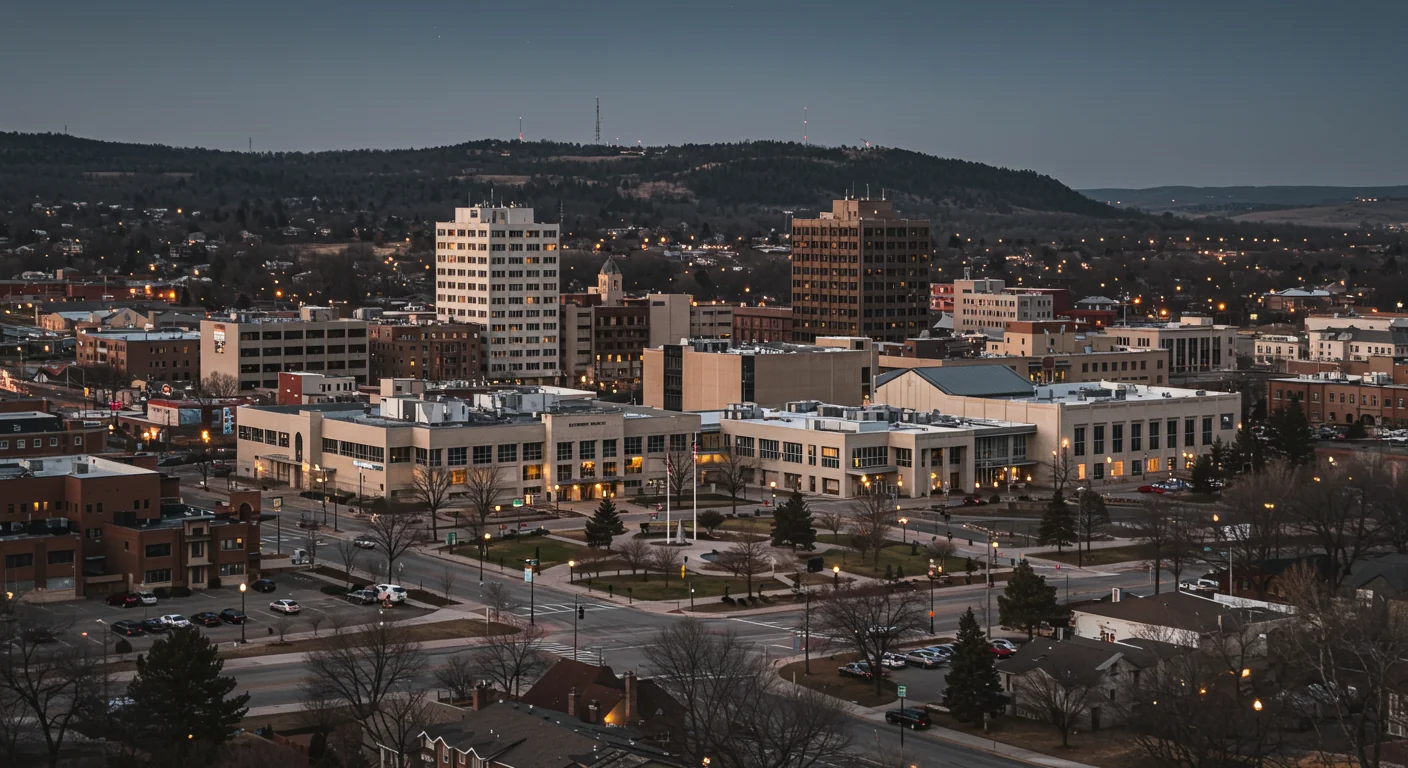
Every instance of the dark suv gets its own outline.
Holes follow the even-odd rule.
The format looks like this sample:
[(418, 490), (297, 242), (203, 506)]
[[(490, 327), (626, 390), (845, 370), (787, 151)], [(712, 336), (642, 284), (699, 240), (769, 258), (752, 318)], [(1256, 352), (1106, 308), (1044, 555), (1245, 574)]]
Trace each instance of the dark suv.
[(900, 725), (915, 730), (926, 729), (930, 727), (931, 721), (926, 711), (914, 708), (905, 708), (894, 710), (890, 710), (885, 713), (885, 719), (887, 723)]

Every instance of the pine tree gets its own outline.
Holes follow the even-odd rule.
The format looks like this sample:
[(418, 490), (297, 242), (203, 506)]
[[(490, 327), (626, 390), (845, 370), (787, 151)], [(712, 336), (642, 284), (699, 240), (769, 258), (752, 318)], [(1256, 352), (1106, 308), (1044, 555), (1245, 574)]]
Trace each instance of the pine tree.
[(817, 534), (810, 509), (800, 492), (794, 491), (788, 499), (775, 510), (772, 528), (772, 546), (791, 545), (794, 549), (799, 546), (810, 548), (815, 541)]
[(1046, 546), (1055, 545), (1059, 551), (1076, 541), (1076, 523), (1070, 509), (1061, 495), (1057, 494), (1053, 498), (1042, 518), (1038, 534), (1038, 543)]
[(1045, 577), (1035, 573), (1027, 560), (1023, 559), (1014, 570), (1002, 594), (998, 598), (1000, 625), (1026, 631), (1029, 641), (1033, 637), (1035, 628), (1058, 611), (1055, 587), (1047, 584)]
[(183, 760), (194, 749), (212, 750), (229, 739), (234, 729), (247, 711), (248, 694), (230, 695), (238, 684), (233, 677), (222, 675), (223, 663), (214, 644), (194, 627), (175, 630), (155, 642), (147, 654), (136, 658), (136, 675), (129, 685), (127, 694), (134, 704), (130, 710), (139, 721), (133, 723), (132, 736), (147, 741), (154, 750), (174, 750)]
[(1209, 494), (1215, 490), (1212, 484), (1217, 475), (1213, 459), (1208, 455), (1202, 455), (1197, 458), (1192, 469), (1191, 478), (1194, 491), (1198, 493)]
[(586, 535), (588, 545), (594, 547), (611, 547), (612, 537), (624, 533), (625, 529), (615, 505), (613, 499), (608, 496), (601, 499), (596, 510), (591, 518), (586, 523)]
[(985, 723), (987, 717), (994, 716), (1002, 711), (1005, 701), (999, 677), (994, 665), (994, 656), (989, 649), (989, 644), (970, 607), (960, 618), (959, 627), (943, 696), (943, 704), (959, 722), (970, 724)]
[(1228, 465), (1229, 473), (1238, 473), (1250, 470), (1254, 473), (1259, 473), (1264, 469), (1266, 460), (1263, 442), (1252, 432), (1252, 424), (1248, 421), (1244, 421), (1240, 427), (1229, 452)]
[(1314, 450), (1310, 428), (1304, 412), (1298, 400), (1293, 399), (1290, 404), (1278, 410), (1277, 429), (1275, 435), (1278, 450), (1290, 465), (1298, 467), (1306, 465), (1313, 460)]

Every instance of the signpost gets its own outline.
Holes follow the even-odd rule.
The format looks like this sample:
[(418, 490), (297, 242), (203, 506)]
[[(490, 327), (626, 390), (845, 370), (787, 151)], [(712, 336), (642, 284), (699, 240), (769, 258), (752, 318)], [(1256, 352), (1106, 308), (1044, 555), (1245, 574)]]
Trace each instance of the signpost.
[(535, 547), (535, 558), (525, 560), (525, 569), (524, 574), (525, 582), (530, 583), (530, 625), (535, 624), (535, 580), (534, 576), (540, 561), (540, 548)]
[(904, 709), (905, 709), (906, 685), (898, 685), (897, 689), (900, 707), (900, 746), (902, 751), (904, 744), (904, 735), (905, 727), (903, 719), (905, 715)]
[(452, 547), (456, 544), (457, 540), (457, 533), (453, 531), (446, 534), (446, 542), (447, 546)]

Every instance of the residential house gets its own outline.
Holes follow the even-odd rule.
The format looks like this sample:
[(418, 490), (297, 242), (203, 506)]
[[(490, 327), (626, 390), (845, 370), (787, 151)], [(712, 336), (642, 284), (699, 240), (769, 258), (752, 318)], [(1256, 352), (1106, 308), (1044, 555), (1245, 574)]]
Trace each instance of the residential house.
[(1021, 647), (1016, 654), (995, 664), (1008, 698), (1007, 714), (1045, 721), (1049, 716), (1040, 703), (1042, 691), (1068, 690), (1072, 696), (1084, 695), (1089, 703), (1075, 727), (1079, 730), (1098, 730), (1101, 726), (1117, 723), (1129, 690), (1138, 684), (1140, 674), (1155, 667), (1167, 658), (1187, 652), (1186, 648), (1155, 640), (1133, 639), (1127, 642), (1108, 642), (1076, 636), (1062, 639), (1039, 638)]

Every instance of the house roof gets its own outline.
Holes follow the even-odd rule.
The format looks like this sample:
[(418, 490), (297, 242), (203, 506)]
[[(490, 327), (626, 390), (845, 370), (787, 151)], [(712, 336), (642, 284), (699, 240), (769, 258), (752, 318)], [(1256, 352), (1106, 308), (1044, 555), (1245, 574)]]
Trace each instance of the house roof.
[[(616, 675), (610, 666), (598, 666), (563, 658), (551, 667), (520, 700), (524, 704), (565, 712), (568, 708), (567, 695), (575, 689), (583, 706), (595, 701), (604, 713), (612, 710), (626, 697), (626, 681)], [(636, 678), (636, 722), (625, 725), (643, 726), (646, 731), (653, 731), (665, 721), (675, 717), (681, 706), (653, 680)]]
[(1076, 614), (1083, 613), (1153, 626), (1206, 634), (1224, 628), (1228, 631), (1235, 631), (1250, 624), (1273, 620), (1283, 615), (1269, 611), (1252, 608), (1235, 608), (1215, 601), (1181, 592), (1171, 592), (1143, 598), (1126, 595), (1117, 602), (1103, 602), (1086, 605), (1072, 610)]
[(601, 268), (599, 274), (613, 274), (620, 275), (621, 271), (614, 257), (608, 257), (608, 258)]
[(1078, 637), (1070, 637), (1062, 640), (1040, 638), (1023, 646), (1011, 657), (998, 662), (996, 666), (999, 671), (1019, 675), (1038, 670), (1045, 672), (1053, 678), (1069, 675), (1088, 683), (1094, 683), (1119, 661), (1124, 660), (1141, 670), (1151, 668), (1161, 660), (1160, 656), (1142, 647)]
[(1035, 392), (1035, 387), (1030, 381), (1006, 366), (988, 365), (910, 368), (887, 372), (876, 379), (876, 386), (882, 386), (902, 376), (911, 374), (919, 377), (945, 394), (957, 396), (984, 397), (1031, 397)]
[(1381, 578), (1393, 589), (1402, 595), (1408, 592), (1408, 554), (1389, 553), (1361, 560), (1354, 564), (1349, 575), (1345, 580), (1345, 586), (1352, 588), (1358, 588)]
[(476, 756), (492, 763), (520, 768), (571, 768), (579, 766), (598, 768), (641, 768), (645, 766), (671, 765), (666, 751), (634, 741), (637, 736), (629, 729), (592, 725), (569, 718), (565, 714), (518, 703), (487, 705), (479, 710), (449, 708), (454, 714), (433, 713), (430, 719), (439, 721), (425, 727), (420, 735), (422, 739), (443, 741), (449, 748)]

